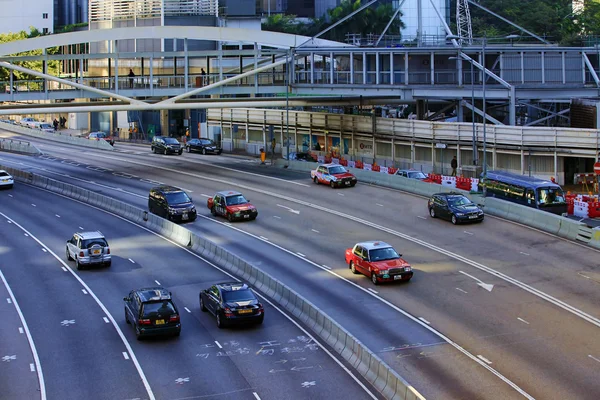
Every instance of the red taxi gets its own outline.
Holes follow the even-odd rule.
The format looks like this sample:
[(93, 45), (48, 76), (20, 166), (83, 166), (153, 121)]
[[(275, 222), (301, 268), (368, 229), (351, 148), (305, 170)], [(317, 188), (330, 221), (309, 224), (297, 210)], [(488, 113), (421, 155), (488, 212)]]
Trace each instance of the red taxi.
[(354, 175), (347, 171), (342, 165), (336, 164), (325, 164), (317, 167), (317, 169), (311, 171), (311, 178), (316, 185), (320, 183), (329, 185), (333, 188), (338, 187), (352, 187), (356, 185), (357, 179)]
[(386, 243), (381, 241), (370, 241), (358, 243), (352, 248), (347, 249), (345, 253), (345, 260), (351, 270), (354, 274), (362, 274), (370, 278), (373, 284), (377, 285), (382, 282), (401, 281), (407, 281), (411, 279), (413, 275), (412, 267), (395, 251), (393, 247)]
[(256, 208), (239, 192), (233, 191), (224, 191), (216, 193), (212, 198), (207, 199), (207, 206), (211, 211), (214, 216), (220, 215), (226, 217), (230, 222), (236, 220), (252, 220), (256, 219), (258, 212)]

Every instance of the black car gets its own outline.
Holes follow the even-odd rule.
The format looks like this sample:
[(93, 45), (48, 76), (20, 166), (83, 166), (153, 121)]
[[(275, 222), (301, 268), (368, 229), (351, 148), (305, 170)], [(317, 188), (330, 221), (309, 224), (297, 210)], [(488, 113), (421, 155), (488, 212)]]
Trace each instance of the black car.
[(204, 138), (198, 139), (192, 139), (186, 143), (186, 152), (200, 152), (203, 154), (208, 154), (208, 153), (220, 155), (223, 152), (219, 145), (210, 139)]
[(196, 220), (197, 216), (197, 212), (194, 203), (184, 190), (171, 186), (159, 186), (151, 189), (148, 200), (148, 210), (152, 213), (175, 222), (189, 222)]
[(216, 284), (207, 289), (201, 291), (199, 296), (200, 308), (204, 312), (208, 311), (215, 315), (218, 327), (223, 328), (231, 324), (238, 324), (249, 323), (262, 324), (264, 319), (264, 308), (247, 284), (235, 282)]
[(465, 196), (460, 193), (439, 193), (432, 195), (428, 202), (428, 207), (429, 213), (432, 218), (440, 217), (441, 218), (448, 219), (454, 224), (465, 222), (482, 222), (484, 218), (484, 214), (480, 207), (474, 203)]
[(171, 293), (162, 287), (150, 287), (131, 291), (128, 296), (124, 298), (125, 320), (127, 324), (132, 324), (135, 329), (136, 336), (138, 340), (145, 336), (167, 335), (179, 336), (181, 331), (180, 315), (177, 308), (173, 302)]
[(171, 137), (155, 136), (152, 141), (151, 145), (151, 149), (153, 153), (167, 154), (176, 154), (181, 155), (183, 151), (180, 143), (176, 139)]

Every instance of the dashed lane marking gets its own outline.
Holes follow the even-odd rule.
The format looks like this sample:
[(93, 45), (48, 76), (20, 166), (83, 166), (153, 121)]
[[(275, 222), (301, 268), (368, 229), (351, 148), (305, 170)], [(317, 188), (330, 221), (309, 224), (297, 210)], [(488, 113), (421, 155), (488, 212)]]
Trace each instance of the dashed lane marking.
[(366, 289), (375, 294), (378, 294), (378, 292), (371, 288), (368, 288)]
[(107, 319), (109, 318), (103, 317), (104, 322), (108, 324), (109, 323), (111, 322)]
[(307, 257), (305, 255), (299, 252), (295, 253), (301, 257)]
[(268, 241), (270, 240), (266, 237), (262, 236), (260, 236), (260, 238), (266, 241)]
[(83, 294), (87, 295), (89, 293), (84, 289), (82, 289)]
[(424, 220), (428, 219), (427, 218), (422, 216), (418, 216), (416, 217)]
[(127, 352), (122, 352), (123, 356), (125, 360), (129, 360), (129, 356)]
[(318, 230), (312, 229), (311, 230), (311, 231), (316, 233), (320, 233)]
[(135, 261), (133, 259), (129, 258), (128, 260), (132, 263), (135, 264)]
[(215, 340), (216, 345), (221, 349), (223, 348), (221, 344), (219, 342)]
[(492, 363), (492, 362), (481, 355), (477, 355), (477, 357), (489, 365), (493, 364)]
[(464, 290), (460, 288), (456, 288), (456, 290), (460, 291), (466, 294), (469, 293)]
[(189, 313), (191, 313), (191, 311), (186, 307), (183, 308)]
[(43, 248), (42, 249), (43, 252), (47, 252), (47, 250)]
[(64, 265), (63, 267), (61, 267), (64, 272), (67, 272), (68, 271), (66, 267), (65, 269)]
[(424, 317), (419, 317), (419, 321), (420, 320), (429, 325), (430, 325), (430, 322), (423, 318)]
[(325, 269), (331, 270), (331, 267), (328, 266), (323, 264), (322, 267), (327, 268)]
[(160, 286), (162, 284), (157, 280), (155, 280), (156, 284)]

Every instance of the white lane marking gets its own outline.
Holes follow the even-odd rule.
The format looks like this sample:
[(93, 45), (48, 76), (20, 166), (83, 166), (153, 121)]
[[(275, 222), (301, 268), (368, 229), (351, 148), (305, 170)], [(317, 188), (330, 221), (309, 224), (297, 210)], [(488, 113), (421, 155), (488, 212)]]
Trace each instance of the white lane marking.
[(600, 363), (600, 359), (597, 358), (591, 355), (588, 355), (588, 357)]
[(183, 308), (189, 313), (191, 313), (191, 311), (186, 307)]
[[(64, 261), (42, 242), (19, 224), (12, 220), (15, 225), (23, 231), (27, 232), (37, 243), (45, 248), (58, 262), (62, 264), (89, 293), (112, 323), (119, 336), (123, 342), (129, 353), (147, 392), (149, 400), (157, 400), (142, 369), (130, 345), (119, 326), (105, 306), (95, 294), (88, 286)], [(38, 375), (41, 376), (41, 369), (35, 348), (31, 348), (36, 360), (36, 366), (38, 370)], [(42, 400), (46, 399), (44, 382), (42, 377), (40, 382), (40, 386), (42, 395)], [(10, 218), (0, 211), (0, 215), (8, 219)], [(23, 324), (27, 331), (28, 331), (24, 319), (22, 319)], [(69, 199), (67, 196), (59, 195), (58, 196)], [(4, 278), (0, 270), (0, 275), (4, 281)], [(82, 202), (73, 200), (81, 204), (86, 204)], [(54, 193), (47, 190), (41, 189), (47, 192)], [(32, 347), (34, 343), (30, 340)], [(28, 333), (28, 338), (30, 338), (30, 334)]]
[(312, 229), (311, 230), (311, 231), (316, 233), (320, 233), (318, 230)]
[(464, 233), (469, 235), (473, 235), (473, 233), (471, 233), (473, 232), (463, 231)]
[(520, 254), (522, 254), (526, 256), (529, 256), (531, 254), (524, 252), (520, 252)]
[(8, 298), (6, 299), (8, 304), (12, 304), (12, 302), (10, 298)]
[(216, 340), (214, 341), (221, 350), (223, 348), (221, 344), (217, 341)]
[(87, 295), (89, 293), (84, 289), (80, 290), (84, 293), (83, 294)]
[(530, 323), (523, 319), (519, 317), (517, 319), (522, 322), (529, 325)]
[(591, 277), (590, 277), (579, 272), (578, 271), (578, 275), (579, 275), (587, 279), (591, 279)]
[(201, 194), (202, 197), (210, 198), (213, 197), (205, 194)]
[(382, 204), (376, 203), (377, 206), (384, 207), (384, 205)]
[(8, 196), (12, 198), (14, 196), (12, 194), (8, 194)]
[(160, 286), (161, 284), (159, 281), (155, 280), (156, 284)]
[(424, 317), (419, 317), (419, 321), (420, 320), (429, 325), (430, 325), (430, 322), (423, 318)]
[(296, 214), (300, 214), (300, 212), (299, 210), (295, 210), (289, 207), (283, 205), (277, 204), (278, 207), (283, 208), (287, 210), (292, 213)]
[(129, 356), (127, 352), (122, 352), (123, 356), (125, 360), (129, 360)]
[(61, 216), (57, 214), (54, 215), (58, 218), (61, 218)]
[(135, 261), (133, 259), (129, 258), (128, 260), (132, 263), (135, 264)]
[[(18, 314), (27, 337), (33, 357), (38, 377), (41, 400), (46, 400), (46, 391), (44, 378), (38, 353), (26, 321), (23, 314), (13, 293), (4, 275), (0, 269), (0, 278), (3, 282), (6, 288)], [(5, 218), (9, 218), (8, 217), (0, 212)], [(19, 225), (15, 223), (15, 225)]]
[[(373, 293), (369, 290), (336, 273), (335, 271), (329, 271), (308, 259), (302, 260), (318, 268), (326, 271), (347, 283), (377, 299), (384, 304), (417, 323), (436, 335), (456, 349), (503, 381), (526, 398), (530, 400), (535, 400), (535, 399), (509, 379), (496, 370), (480, 360), (461, 346), (439, 331), (424, 323), (414, 316), (384, 298)], [(289, 254), (297, 257), (296, 253), (270, 241), (269, 244)], [(257, 236), (248, 232), (242, 230), (236, 227), (230, 226), (234, 230), (252, 237), (257, 238)], [(226, 224), (204, 216), (200, 215), (204, 219), (224, 225)]]
[(281, 217), (277, 216), (272, 216), (274, 217), (272, 218), (281, 219)]
[(303, 257), (307, 257), (305, 255), (299, 252), (295, 253), (298, 255), (300, 255), (298, 256), (305, 258)]
[(485, 283), (479, 279), (461, 270), (461, 271), (458, 272), (469, 277), (476, 281), (478, 286), (479, 286), (485, 289), (490, 292), (493, 290), (494, 285), (492, 284), (487, 284)]
[(253, 394), (256, 400), (261, 400), (261, 399), (257, 393), (255, 392), (253, 392)]
[(427, 218), (422, 216), (418, 216), (416, 217), (424, 220), (428, 219)]
[(325, 269), (331, 270), (331, 267), (328, 266), (323, 264), (322, 267), (327, 268)]
[(68, 271), (66, 267), (65, 269), (64, 265), (63, 267), (61, 267), (64, 272), (67, 272)]
[(23, 328), (21, 327), (18, 328), (20, 334), (23, 334), (24, 332)]
[[(141, 229), (179, 248), (194, 257), (201, 260), (215, 269), (221, 272), (237, 282), (242, 282), (238, 278), (206, 259), (183, 246), (145, 227), (118, 215), (91, 205), (45, 189), (37, 188), (37, 189), (72, 201), (86, 206), (112, 216)], [(376, 396), (348, 368), (320, 342), (308, 331), (280, 308), (267, 298), (260, 293), (256, 293), (258, 297), (268, 304), (301, 331), (317, 345), (344, 371), (367, 393), (371, 399), (377, 400)], [(96, 296), (90, 291), (95, 300), (99, 303), (112, 322), (132, 357), (132, 359), (138, 370), (147, 390), (150, 400), (155, 400), (155, 397), (131, 347), (114, 319)], [(82, 285), (86, 285), (77, 274), (71, 269), (70, 271)], [(53, 256), (63, 264), (66, 265), (57, 255), (51, 252)], [(205, 216), (200, 217), (217, 222)], [(231, 224), (219, 222), (218, 223), (231, 226)], [(44, 246), (35, 236), (34, 239)], [(281, 248), (292, 255), (291, 251)], [(1, 211), (0, 215), (8, 219)], [(16, 225), (23, 229), (22, 226)], [(354, 286), (360, 287), (358, 284)], [(278, 247), (270, 242), (268, 242), (273, 245)]]
[(344, 194), (340, 193), (338, 193), (338, 195), (344, 197), (342, 196), (346, 196)]
[(371, 288), (367, 288), (367, 290), (375, 294), (378, 294), (378, 292)]
[(35, 372), (35, 367), (34, 363), (30, 363), (30, 370), (31, 372)]
[(267, 238), (268, 237), (260, 236), (260, 238), (266, 241), (270, 240)]
[(110, 323), (111, 322), (107, 319), (109, 318), (103, 317), (104, 322), (106, 323)]
[(477, 355), (478, 358), (482, 360), (489, 365), (493, 363), (481, 355)]
[(30, 204), (34, 207), (37, 207), (36, 204), (32, 204), (34, 203)]
[(30, 236), (28, 234), (24, 234), (25, 238), (26, 237)]
[(47, 250), (43, 248), (42, 249), (43, 252), (47, 252)]
[(80, 226), (79, 225), (79, 229), (84, 230), (84, 228)]

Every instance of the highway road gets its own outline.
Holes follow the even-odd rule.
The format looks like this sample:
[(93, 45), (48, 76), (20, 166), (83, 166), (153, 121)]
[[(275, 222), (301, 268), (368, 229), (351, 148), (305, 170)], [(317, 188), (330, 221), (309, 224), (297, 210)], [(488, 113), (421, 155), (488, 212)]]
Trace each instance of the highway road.
[[(140, 226), (73, 200), (25, 185), (18, 185), (12, 190), (0, 191), (0, 247), (2, 255), (0, 265), (4, 285), (0, 286), (3, 297), (0, 308), (3, 359), (0, 365), (0, 388), (3, 399), (141, 399), (301, 399), (330, 398), (375, 399), (381, 397), (374, 389), (350, 372), (298, 322), (274, 308), (267, 298), (264, 302), (266, 318), (262, 326), (218, 329), (214, 318), (198, 309), (198, 292), (212, 284), (234, 279), (188, 250), (172, 243)], [(124, 321), (123, 298), (132, 288), (162, 285), (172, 292), (182, 320), (182, 332), (180, 338), (160, 338), (137, 341), (133, 329)], [(100, 230), (109, 241), (113, 258), (112, 267), (78, 271), (65, 257), (65, 242), (75, 231)], [(30, 333), (31, 343), (21, 331), (25, 322)], [(45, 383), (43, 391), (38, 374)], [(37, 368), (34, 355), (40, 360)]]
[[(310, 298), (385, 359), (429, 398), (596, 398), (600, 390), (598, 375), (600, 368), (600, 344), (598, 337), (600, 296), (597, 289), (600, 282), (596, 251), (492, 217), (479, 225), (454, 226), (444, 221), (428, 219), (423, 198), (387, 189), (362, 185), (346, 190), (336, 190), (312, 184), (306, 174), (260, 166), (241, 158), (191, 155), (165, 157), (150, 154), (144, 147), (117, 144), (117, 149), (128, 153), (79, 150), (45, 143), (44, 150), (56, 160), (0, 154), (1, 162), (22, 162), (21, 167), (59, 179), (79, 184), (143, 207), (152, 181), (169, 183), (191, 190), (203, 218), (188, 226), (256, 264)], [(364, 277), (352, 275), (343, 262), (343, 250), (358, 241), (377, 238), (393, 244), (415, 268), (417, 274), (410, 284), (374, 286)], [(202, 211), (205, 196), (228, 187), (243, 191), (259, 209), (258, 221), (229, 224)], [(494, 286), (490, 292), (478, 285), (478, 280)]]

